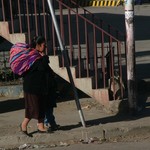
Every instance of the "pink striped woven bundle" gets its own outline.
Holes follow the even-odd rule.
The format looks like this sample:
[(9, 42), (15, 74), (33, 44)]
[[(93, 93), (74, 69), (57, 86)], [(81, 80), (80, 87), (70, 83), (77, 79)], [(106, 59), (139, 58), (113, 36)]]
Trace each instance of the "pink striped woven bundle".
[(37, 59), (41, 58), (41, 56), (38, 51), (32, 48), (30, 48), (28, 44), (22, 43), (17, 43), (13, 45), (10, 51), (10, 58), (9, 60), (10, 66), (12, 70), (15, 74), (21, 75), (28, 70)]

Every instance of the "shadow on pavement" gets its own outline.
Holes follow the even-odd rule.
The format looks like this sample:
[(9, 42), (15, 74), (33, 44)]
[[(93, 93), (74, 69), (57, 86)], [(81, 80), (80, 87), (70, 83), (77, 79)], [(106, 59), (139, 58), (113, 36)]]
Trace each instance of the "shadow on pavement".
[[(128, 108), (128, 104), (127, 100), (123, 100), (120, 104), (119, 108), (120, 110), (121, 111), (117, 113), (117, 114), (113, 116), (107, 117), (96, 119), (86, 121), (86, 124), (89, 126), (104, 124), (109, 123), (115, 122), (126, 121), (130, 121), (137, 120), (141, 118), (148, 117), (150, 116), (150, 102), (146, 102), (146, 101), (148, 97), (146, 95), (142, 97), (144, 98), (142, 100), (141, 98), (141, 103), (138, 105), (140, 105), (139, 110), (136, 114), (132, 114), (130, 113)], [(124, 110), (121, 109), (123, 108)]]
[[(61, 130), (65, 131), (73, 129), (78, 128), (82, 126), (79, 122), (78, 124), (72, 125), (70, 125), (60, 126), (61, 127), (57, 130)], [(39, 133), (37, 129), (36, 131), (30, 132), (29, 135), (32, 136), (34, 135), (32, 134), (36, 134)], [(50, 128), (48, 133), (54, 133), (54, 131), (50, 131), (52, 130)]]
[(18, 110), (23, 109), (24, 109), (24, 99), (22, 98), (18, 99), (12, 99), (1, 101), (0, 102), (0, 113), (4, 113)]
[(137, 100), (138, 110), (136, 114), (131, 114), (129, 110), (128, 103), (128, 101), (126, 100), (122, 100), (119, 106), (119, 111), (116, 115), (108, 117), (107, 117), (96, 119), (86, 121), (86, 123), (88, 126), (104, 124), (108, 123), (124, 121), (128, 121), (137, 120), (141, 118), (148, 117), (150, 116), (150, 90), (149, 92), (150, 86), (150, 82), (146, 82), (143, 80), (138, 80), (137, 87)]
[(124, 114), (118, 114), (114, 116), (102, 118), (91, 120), (86, 121), (86, 125), (90, 126), (104, 124), (115, 122), (126, 121), (130, 121), (137, 120), (141, 118), (148, 117), (150, 116), (150, 108), (145, 108), (144, 110), (137, 115), (136, 116), (132, 116), (128, 114), (122, 115)]
[(61, 126), (59, 130), (65, 130), (63, 131), (70, 130), (76, 128), (78, 128), (82, 126), (82, 125), (83, 124), (79, 123), (74, 125), (69, 125)]
[[(137, 114), (133, 116), (130, 114), (129, 113), (128, 104), (127, 100), (122, 100), (119, 107), (119, 111), (117, 115), (107, 117), (90, 120), (85, 121), (87, 126), (89, 126), (103, 124), (115, 122), (126, 121), (136, 120), (141, 118), (148, 117), (150, 116), (150, 95), (149, 88), (150, 90), (150, 82), (146, 82), (143, 80), (139, 80), (137, 86), (137, 94), (138, 105), (141, 110), (139, 110)], [(12, 99), (0, 101), (0, 113), (4, 113), (19, 110), (24, 109), (24, 99), (22, 98), (18, 99)], [(61, 126), (61, 129), (59, 130), (70, 130), (72, 129), (81, 127), (82, 125), (83, 124), (79, 123), (74, 125), (69, 125)]]

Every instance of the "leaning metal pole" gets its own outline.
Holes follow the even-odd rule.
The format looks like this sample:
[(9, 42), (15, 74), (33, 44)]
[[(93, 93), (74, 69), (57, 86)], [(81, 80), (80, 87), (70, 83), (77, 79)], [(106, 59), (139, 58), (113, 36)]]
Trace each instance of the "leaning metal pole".
[(81, 109), (81, 106), (79, 100), (77, 91), (75, 87), (75, 86), (71, 72), (68, 59), (67, 54), (61, 39), (59, 28), (56, 20), (56, 16), (55, 16), (52, 4), (52, 0), (47, 0), (50, 11), (53, 21), (57, 37), (59, 42), (60, 48), (62, 52), (64, 58), (65, 64), (69, 78), (70, 82), (72, 86), (75, 98), (75, 100), (79, 114), (81, 121), (81, 122), (84, 128), (85, 127), (86, 127), (84, 118), (83, 113)]

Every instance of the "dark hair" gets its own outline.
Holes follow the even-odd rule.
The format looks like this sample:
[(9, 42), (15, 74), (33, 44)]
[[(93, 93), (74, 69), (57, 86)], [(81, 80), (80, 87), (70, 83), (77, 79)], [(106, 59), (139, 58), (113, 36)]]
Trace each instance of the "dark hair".
[(30, 46), (31, 48), (35, 48), (38, 43), (39, 45), (45, 42), (45, 38), (42, 36), (35, 36), (31, 41)]

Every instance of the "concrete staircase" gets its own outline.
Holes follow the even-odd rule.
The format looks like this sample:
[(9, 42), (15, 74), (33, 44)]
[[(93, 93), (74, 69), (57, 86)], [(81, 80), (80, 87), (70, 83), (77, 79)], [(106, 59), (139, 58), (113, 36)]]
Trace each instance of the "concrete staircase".
[[(105, 107), (109, 107), (109, 96), (108, 89), (92, 89), (92, 77), (88, 78), (76, 78), (76, 76), (75, 67), (71, 67), (70, 69), (71, 69), (72, 76), (76, 87), (97, 101), (101, 104), (105, 106)], [(59, 60), (58, 56), (49, 56), (50, 62), (50, 66), (54, 71), (57, 74), (65, 80), (69, 82), (70, 82), (69, 79), (66, 68), (62, 67), (59, 66)]]
[[(0, 24), (0, 37), (1, 35), (2, 39), (5, 39), (5, 43), (3, 40), (4, 44), (3, 42), (2, 46), (0, 46), (0, 60), (4, 60), (4, 59), (6, 60), (6, 64), (4, 65), (4, 62), (3, 65), (0, 66), (0, 69), (4, 67), (4, 66), (8, 67), (6, 68), (9, 68), (9, 61), (8, 63), (9, 57), (9, 51), (8, 51), (10, 47), (11, 47), (11, 44), (10, 43), (14, 44), (18, 42), (20, 42), (25, 43), (26, 39), (25, 38), (25, 34), (21, 33), (16, 33), (10, 34), (9, 30), (9, 26), (8, 22), (1, 21)], [(7, 46), (4, 45), (8, 44), (7, 45)], [(6, 50), (7, 48), (8, 50)]]
[[(109, 98), (108, 89), (92, 89), (92, 77), (90, 78), (76, 78), (76, 74), (75, 67), (70, 67), (72, 74), (76, 88), (80, 89), (82, 91), (88, 95), (93, 98), (106, 107), (109, 105)], [(0, 36), (1, 36), (13, 44), (17, 42), (24, 42), (26, 41), (25, 36), (25, 34), (20, 33), (16, 33), (10, 34), (8, 24), (8, 22), (0, 22)], [(58, 56), (49, 56), (50, 61), (50, 65), (51, 67), (54, 71), (57, 74), (65, 80), (69, 82), (70, 82), (69, 79), (66, 68), (62, 67), (59, 66), (59, 60)]]
[[(71, 70), (74, 81), (76, 87), (85, 93), (99, 102), (103, 105), (107, 106), (109, 102), (109, 100), (108, 89), (92, 89), (92, 78), (76, 78), (75, 66), (70, 68)], [(0, 36), (1, 36), (7, 40), (14, 44), (14, 43), (19, 42), (25, 42), (25, 34), (19, 33), (15, 33), (11, 34), (9, 33), (9, 29), (8, 22), (0, 22)], [(67, 81), (70, 82), (68, 76), (66, 68), (59, 67), (59, 61), (58, 56), (49, 56), (50, 62), (51, 62), (50, 65), (54, 72)]]
[(10, 42), (14, 44), (14, 43), (19, 42), (24, 42), (22, 43), (26, 42), (26, 39), (25, 34), (21, 33), (16, 33), (10, 34), (9, 30), (9, 26), (8, 22), (1, 21), (0, 24), (0, 36), (1, 36)]

